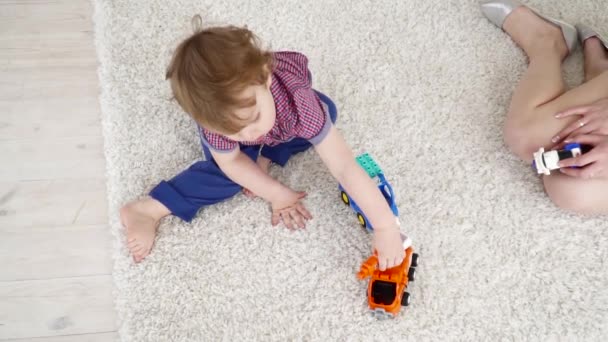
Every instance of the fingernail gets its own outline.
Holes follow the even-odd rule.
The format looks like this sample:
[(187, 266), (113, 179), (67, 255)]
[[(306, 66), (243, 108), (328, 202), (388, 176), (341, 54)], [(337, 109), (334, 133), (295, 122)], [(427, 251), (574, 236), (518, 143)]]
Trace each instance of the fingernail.
[(563, 141), (567, 143), (573, 142), (572, 141), (571, 139), (567, 139)]
[(552, 138), (552, 142), (554, 143), (558, 141), (559, 140), (559, 136), (556, 136)]
[(555, 116), (556, 118), (560, 118), (562, 114), (560, 113), (559, 113), (555, 114)]

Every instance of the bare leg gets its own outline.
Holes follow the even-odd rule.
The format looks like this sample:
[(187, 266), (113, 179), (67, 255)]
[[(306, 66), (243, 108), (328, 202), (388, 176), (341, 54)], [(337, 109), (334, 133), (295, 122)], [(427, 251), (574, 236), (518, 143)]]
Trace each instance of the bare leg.
[(127, 240), (127, 245), (135, 262), (140, 262), (149, 254), (153, 246), (160, 220), (171, 213), (162, 203), (150, 197), (131, 202), (122, 207), (120, 211), (121, 222), (126, 230)]
[[(541, 147), (549, 148), (553, 145), (551, 138), (573, 121), (579, 120), (577, 116), (567, 119), (555, 119), (554, 114), (572, 107), (589, 104), (608, 96), (608, 72), (604, 64), (606, 51), (600, 51), (597, 39), (592, 38), (586, 41), (585, 47), (586, 63), (586, 83), (567, 92), (562, 78), (561, 63), (568, 52), (560, 29), (548, 23), (525, 7), (519, 7), (505, 21), (503, 27), (512, 37), (517, 44), (524, 49), (530, 60), (528, 69), (514, 92), (504, 130), (506, 143), (516, 155), (526, 162), (531, 162), (533, 153)], [(554, 172), (549, 176), (543, 177), (544, 186), (551, 200), (558, 206), (567, 210), (585, 214), (608, 213), (608, 179), (585, 180), (566, 176), (558, 172)]]
[[(539, 17), (527, 8), (522, 6), (513, 11), (505, 20), (503, 28), (526, 53), (529, 58), (529, 66), (514, 92), (507, 117), (504, 131), (505, 141), (515, 154), (526, 161), (530, 161), (534, 151), (544, 144), (531, 143), (530, 139), (539, 139), (535, 131), (537, 126), (545, 126), (548, 117), (539, 116), (537, 112), (538, 108), (563, 94), (565, 90), (565, 86), (562, 76), (561, 64), (568, 52), (567, 47), (560, 29)], [(542, 127), (542, 131), (546, 131), (548, 127)], [(555, 124), (561, 125), (562, 121)], [(533, 151), (528, 147), (533, 146)]]
[(522, 6), (513, 11), (505, 20), (503, 28), (526, 53), (529, 59), (529, 67), (519, 84), (513, 96), (512, 105), (519, 106), (536, 107), (549, 101), (564, 92), (565, 86), (562, 78), (561, 63), (568, 53), (567, 47), (560, 28), (551, 24), (539, 17), (526, 7)]
[(550, 199), (559, 207), (565, 210), (580, 214), (608, 214), (608, 179), (604, 178), (592, 179), (583, 179), (571, 177), (557, 172), (552, 172), (551, 176), (544, 176), (543, 181), (545, 189)]
[(603, 73), (588, 82), (566, 93), (561, 70), (561, 61), (566, 56), (567, 48), (560, 29), (537, 16), (528, 8), (520, 7), (507, 17), (503, 26), (506, 32), (510, 34), (516, 43), (522, 47), (529, 57), (530, 63), (528, 68), (514, 92), (504, 128), (504, 135), (506, 143), (512, 151), (524, 161), (531, 162), (533, 153), (541, 147), (549, 148), (553, 145), (551, 140), (554, 135), (571, 123), (579, 119), (576, 115), (567, 119), (555, 119), (554, 115), (558, 112), (575, 106), (588, 104), (608, 96), (608, 88), (606, 84), (606, 77)]
[(598, 38), (593, 37), (588, 39), (584, 43), (584, 51), (585, 61), (584, 65), (585, 69), (585, 81), (587, 82), (601, 74), (603, 72), (608, 70), (608, 52)]

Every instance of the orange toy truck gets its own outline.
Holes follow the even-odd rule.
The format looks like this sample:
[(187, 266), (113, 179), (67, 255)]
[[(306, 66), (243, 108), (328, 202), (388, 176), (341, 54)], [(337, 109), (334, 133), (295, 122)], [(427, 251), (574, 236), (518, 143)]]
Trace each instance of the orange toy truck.
[(405, 255), (404, 261), (399, 265), (385, 271), (381, 271), (377, 269), (378, 260), (376, 255), (371, 256), (363, 263), (357, 276), (361, 280), (371, 277), (368, 284), (367, 295), (370, 310), (373, 316), (380, 319), (395, 318), (400, 311), (402, 306), (408, 306), (410, 302), (410, 295), (407, 291), (408, 283), (415, 280), (416, 267), (418, 264), (418, 254), (413, 253), (413, 248), (409, 245), (412, 243), (408, 240), (404, 241)]

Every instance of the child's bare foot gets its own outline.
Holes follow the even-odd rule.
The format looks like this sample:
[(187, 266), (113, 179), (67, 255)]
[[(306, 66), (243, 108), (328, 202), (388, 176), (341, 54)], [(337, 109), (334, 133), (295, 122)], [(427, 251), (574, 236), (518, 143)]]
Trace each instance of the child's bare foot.
[(131, 202), (127, 204), (120, 209), (120, 216), (122, 225), (126, 229), (127, 241), (127, 245), (134, 260), (137, 264), (144, 259), (150, 252), (153, 246), (160, 219), (171, 213), (163, 204), (152, 198), (148, 197), (143, 199)]
[(584, 65), (585, 73), (585, 81), (588, 81), (594, 78), (600, 74), (608, 70), (608, 52), (600, 40), (596, 37), (592, 37), (585, 40), (584, 44), (584, 53), (585, 61)]
[[(269, 159), (264, 157), (260, 155), (257, 160), (257, 164), (262, 170), (264, 172), (267, 174), (269, 173), (269, 170), (271, 162)], [(243, 188), (243, 193), (249, 198), (254, 198), (258, 196), (252, 192), (248, 189)]]

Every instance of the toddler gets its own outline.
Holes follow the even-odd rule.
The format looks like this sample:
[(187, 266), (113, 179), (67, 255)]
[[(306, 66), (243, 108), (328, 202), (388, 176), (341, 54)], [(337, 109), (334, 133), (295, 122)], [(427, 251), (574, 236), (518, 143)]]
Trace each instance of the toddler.
[(192, 117), (198, 125), (205, 161), (198, 161), (169, 181), (162, 181), (151, 191), (148, 197), (126, 204), (120, 211), (121, 221), (126, 230), (128, 247), (135, 262), (139, 262), (151, 252), (160, 219), (171, 214), (190, 222), (200, 208), (226, 200), (242, 191), (249, 196), (258, 196), (270, 203), (272, 225), (282, 223), (290, 229), (304, 228), (306, 221), (312, 218), (302, 201), (306, 193), (294, 190), (269, 176), (268, 171), (271, 162), (284, 167), (291, 156), (313, 147), (332, 174), (366, 214), (374, 228), (373, 247), (378, 254), (379, 268), (383, 270), (400, 264), (405, 256), (398, 223), (383, 196), (373, 181), (356, 162), (350, 148), (334, 125), (337, 114), (336, 106), (328, 97), (312, 88), (307, 58), (303, 54), (295, 52), (270, 52), (262, 49), (256, 36), (248, 29), (229, 26), (207, 28), (196, 32), (177, 47), (166, 73), (176, 100), (184, 111)]

